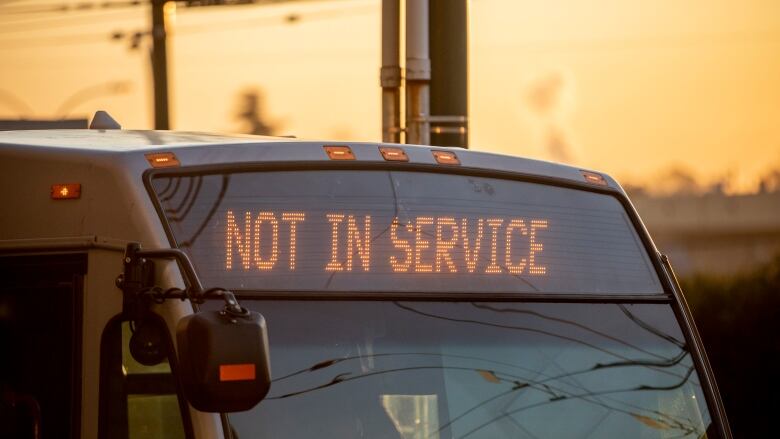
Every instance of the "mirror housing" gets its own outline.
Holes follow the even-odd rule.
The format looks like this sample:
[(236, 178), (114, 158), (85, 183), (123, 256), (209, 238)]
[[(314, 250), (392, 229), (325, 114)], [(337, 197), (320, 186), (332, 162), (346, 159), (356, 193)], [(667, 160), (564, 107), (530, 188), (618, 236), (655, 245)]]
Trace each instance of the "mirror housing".
[(199, 312), (182, 318), (177, 327), (179, 373), (185, 396), (195, 409), (206, 412), (229, 412), (250, 410), (267, 395), (271, 385), (268, 341), (265, 319), (261, 314), (239, 307), (233, 308), (227, 307), (223, 310)]

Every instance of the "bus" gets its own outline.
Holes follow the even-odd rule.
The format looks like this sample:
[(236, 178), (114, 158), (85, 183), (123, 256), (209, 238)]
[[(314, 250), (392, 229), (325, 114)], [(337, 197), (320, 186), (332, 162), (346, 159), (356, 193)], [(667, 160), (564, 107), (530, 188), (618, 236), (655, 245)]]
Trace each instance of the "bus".
[(0, 132), (0, 258), (1, 436), (45, 438), (412, 438), (416, 439), (543, 438), (731, 438), (728, 422), (706, 354), (668, 258), (657, 250), (625, 192), (613, 178), (601, 172), (542, 161), (454, 148), (377, 143), (304, 141), (297, 139), (184, 132), (90, 129)]

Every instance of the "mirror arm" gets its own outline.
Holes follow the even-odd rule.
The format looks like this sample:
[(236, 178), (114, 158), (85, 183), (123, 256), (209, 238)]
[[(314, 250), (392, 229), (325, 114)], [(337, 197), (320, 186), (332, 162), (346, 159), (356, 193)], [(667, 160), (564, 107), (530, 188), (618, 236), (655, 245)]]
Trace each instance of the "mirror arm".
[[(203, 286), (197, 275), (193, 263), (186, 253), (179, 249), (166, 249), (142, 250), (139, 243), (129, 243), (126, 249), (124, 259), (124, 273), (119, 275), (116, 281), (117, 285), (124, 293), (124, 310), (132, 320), (140, 320), (150, 305), (149, 298), (157, 303), (161, 303), (168, 299), (188, 299), (194, 303), (200, 304), (209, 296), (220, 296), (225, 302), (224, 311), (232, 315), (243, 316), (249, 312), (239, 304), (234, 294), (229, 290), (217, 287), (204, 290)], [(184, 289), (172, 288), (165, 290), (159, 287), (154, 286), (154, 266), (151, 259), (171, 259), (176, 261), (182, 272), (188, 287)]]
[(128, 263), (128, 258), (132, 258), (167, 259), (172, 259), (176, 260), (185, 277), (185, 281), (189, 286), (189, 290), (196, 294), (203, 292), (203, 287), (197, 275), (193, 264), (187, 254), (181, 250), (172, 248), (168, 249), (144, 250), (140, 250), (140, 244), (128, 244), (125, 257), (125, 263)]

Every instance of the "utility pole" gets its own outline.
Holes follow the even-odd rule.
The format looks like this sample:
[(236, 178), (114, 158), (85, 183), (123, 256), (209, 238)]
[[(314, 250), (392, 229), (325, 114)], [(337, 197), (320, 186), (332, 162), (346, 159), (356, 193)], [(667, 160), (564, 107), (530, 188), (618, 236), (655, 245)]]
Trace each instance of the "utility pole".
[(405, 128), (399, 127), (399, 90), (401, 82), (398, 55), (399, 0), (382, 0), (382, 65), (381, 74), (382, 96), (382, 133), (384, 142), (396, 142), (400, 141), (399, 130), (405, 133), (405, 143), (468, 148), (468, 46), (467, 0), (405, 0), (406, 58), (404, 83), (406, 91), (405, 102), (406, 113)]
[(430, 41), (431, 63), (430, 98), (431, 144), (442, 146), (453, 146), (468, 148), (468, 55), (467, 44), (468, 38), (467, 9), (467, 0), (430, 0)]
[(169, 120), (167, 58), (165, 16), (164, 10), (167, 0), (151, 0), (152, 12), (152, 29), (151, 31), (153, 44), (151, 53), (153, 74), (154, 92), (154, 114), (155, 120), (154, 127), (158, 130), (166, 130), (170, 129)]
[(406, 93), (406, 143), (426, 145), (430, 144), (430, 89), (431, 67), (429, 55), (429, 7), (428, 0), (407, 0), (406, 5), (406, 73), (405, 77)]
[(399, 143), (401, 131), (400, 102), (401, 78), (400, 57), (400, 0), (382, 0), (382, 65), (380, 73), (380, 84), (382, 88), (382, 142)]

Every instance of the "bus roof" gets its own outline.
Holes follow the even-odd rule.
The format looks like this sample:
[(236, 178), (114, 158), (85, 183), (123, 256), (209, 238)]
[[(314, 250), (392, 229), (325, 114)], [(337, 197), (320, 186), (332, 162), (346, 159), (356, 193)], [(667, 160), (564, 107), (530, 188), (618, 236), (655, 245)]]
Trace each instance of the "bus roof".
[[(32, 159), (60, 160), (70, 162), (75, 160), (88, 162), (100, 158), (99, 162), (105, 163), (106, 156), (117, 156), (148, 168), (144, 155), (156, 151), (171, 151), (175, 153), (182, 167), (226, 163), (317, 161), (329, 161), (328, 157), (322, 147), (326, 145), (344, 145), (352, 148), (357, 161), (380, 162), (384, 160), (377, 147), (390, 145), (382, 143), (319, 141), (279, 137), (175, 131), (129, 130), (44, 130), (0, 132), (0, 155), (28, 156)], [(549, 162), (499, 154), (452, 148), (403, 144), (394, 146), (403, 147), (411, 163), (437, 165), (430, 150), (449, 150), (455, 152), (463, 167), (512, 172), (536, 176), (569, 180), (580, 183), (587, 182), (581, 168)], [(606, 174), (598, 173), (609, 188), (620, 190), (619, 185)]]
[(44, 130), (10, 131), (0, 132), (0, 144), (8, 144), (28, 146), (65, 148), (69, 149), (99, 151), (131, 151), (141, 149), (162, 147), (166, 148), (188, 146), (245, 143), (254, 143), (290, 140), (285, 138), (243, 135), (228, 135), (198, 132), (138, 130), (109, 130), (68, 129), (64, 130)]

